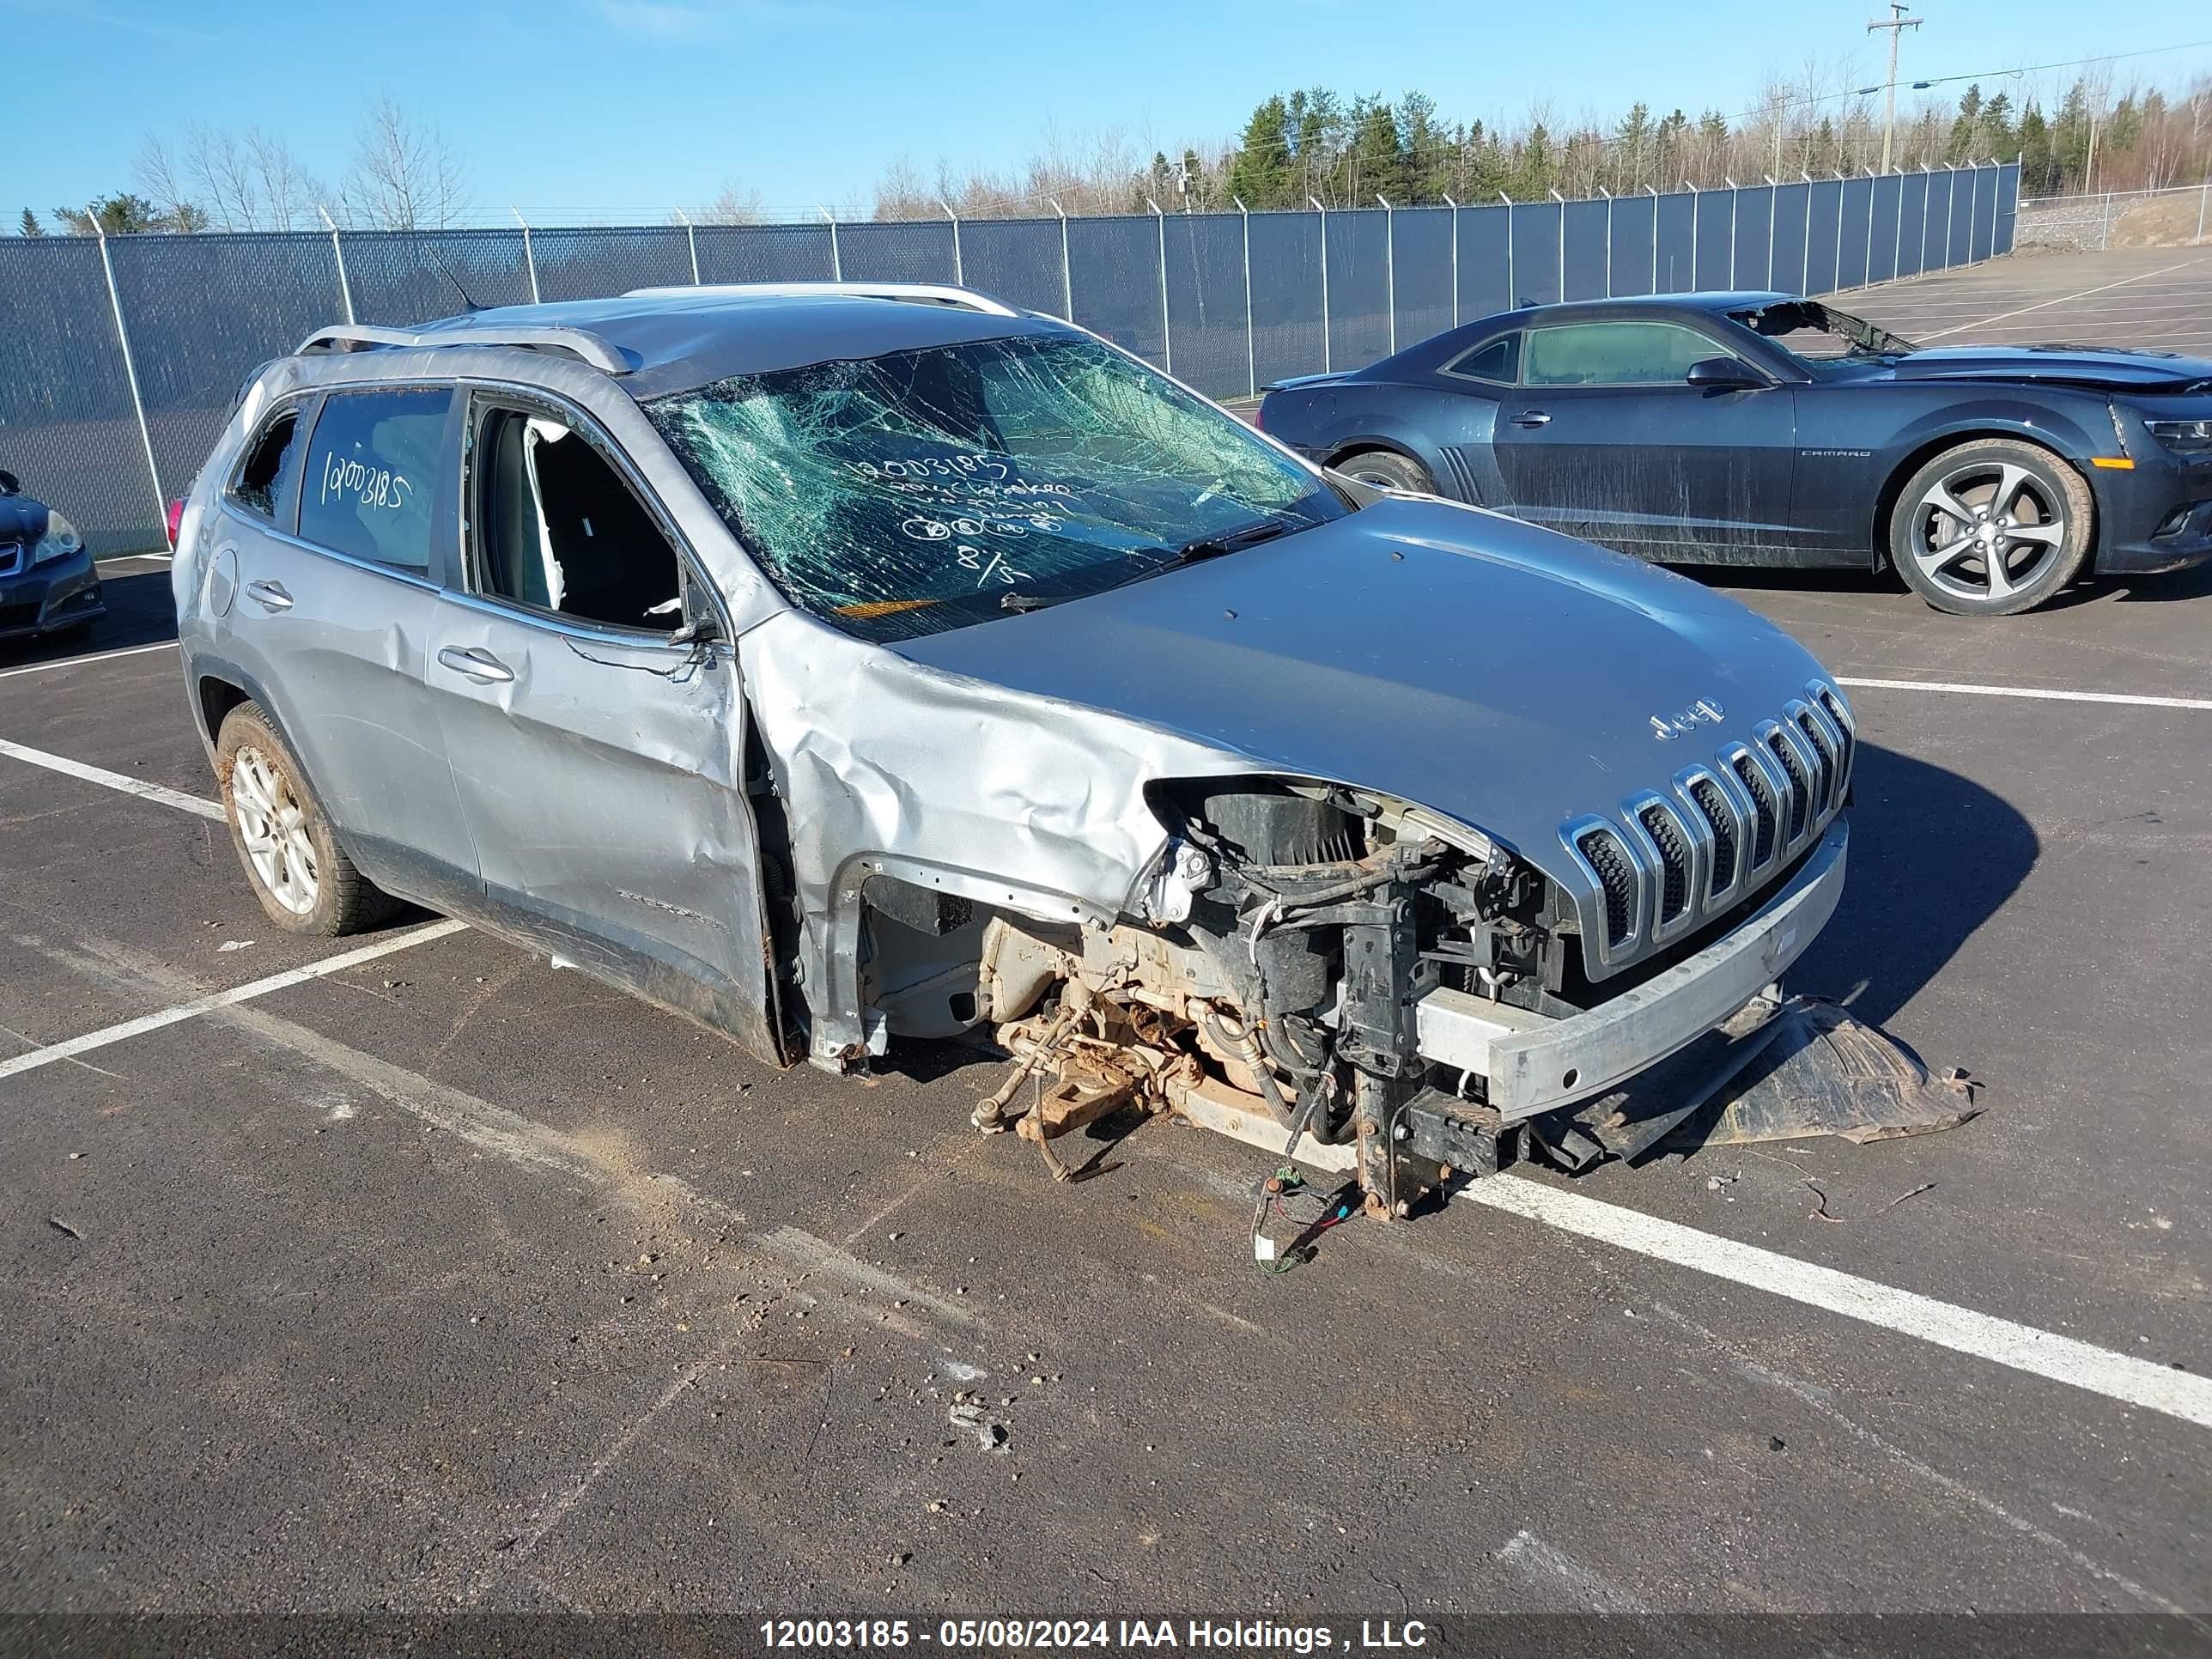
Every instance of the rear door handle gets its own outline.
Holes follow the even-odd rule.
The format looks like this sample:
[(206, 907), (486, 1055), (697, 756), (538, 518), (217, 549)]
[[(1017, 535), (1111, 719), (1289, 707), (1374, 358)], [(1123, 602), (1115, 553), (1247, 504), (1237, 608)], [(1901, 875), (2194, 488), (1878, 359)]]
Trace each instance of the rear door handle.
[(292, 608), (295, 601), (280, 582), (264, 579), (250, 581), (245, 586), (247, 595), (266, 611), (272, 612), (283, 611)]
[(1528, 428), (1540, 428), (1548, 423), (1552, 417), (1547, 412), (1531, 410), (1508, 417), (1511, 424)]
[(441, 648), (437, 654), (439, 663), (480, 684), (490, 684), (511, 682), (514, 677), (511, 671), (489, 653), (479, 648), (449, 647)]

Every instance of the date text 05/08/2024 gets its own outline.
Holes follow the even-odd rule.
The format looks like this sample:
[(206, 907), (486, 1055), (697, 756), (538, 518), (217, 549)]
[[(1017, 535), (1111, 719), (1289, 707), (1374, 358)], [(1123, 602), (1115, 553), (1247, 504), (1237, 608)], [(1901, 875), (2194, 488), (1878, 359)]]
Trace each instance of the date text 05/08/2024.
[(826, 1651), (898, 1649), (925, 1645), (947, 1650), (1194, 1650), (1209, 1652), (1316, 1654), (1334, 1651), (1418, 1650), (1428, 1646), (1429, 1629), (1421, 1620), (1361, 1620), (1356, 1632), (1322, 1626), (1280, 1624), (1263, 1620), (1212, 1620), (1037, 1619), (944, 1620), (933, 1626), (907, 1620), (850, 1620), (801, 1618), (766, 1620), (759, 1626), (765, 1645), (776, 1650)]

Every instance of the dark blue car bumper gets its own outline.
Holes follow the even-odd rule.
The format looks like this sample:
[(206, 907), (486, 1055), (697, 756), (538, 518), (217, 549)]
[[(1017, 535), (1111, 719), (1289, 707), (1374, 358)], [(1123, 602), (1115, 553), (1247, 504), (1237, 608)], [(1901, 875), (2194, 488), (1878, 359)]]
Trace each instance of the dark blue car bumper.
[(28, 550), (18, 553), (12, 548), (0, 548), (0, 639), (33, 636), (88, 624), (106, 613), (99, 579), (89, 551), (83, 549), (64, 558), (34, 566), (24, 566)]
[(2212, 559), (2212, 456), (2183, 458), (2163, 451), (2136, 456), (2131, 469), (2092, 468), (2090, 477), (2097, 503), (2099, 530), (2094, 568), (2100, 574), (2151, 574), (2181, 569)]

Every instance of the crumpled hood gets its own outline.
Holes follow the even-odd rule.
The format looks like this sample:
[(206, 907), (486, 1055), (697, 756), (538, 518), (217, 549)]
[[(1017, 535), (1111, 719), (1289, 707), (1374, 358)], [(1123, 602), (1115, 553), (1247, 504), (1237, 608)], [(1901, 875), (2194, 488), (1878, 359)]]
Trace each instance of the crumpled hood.
[(2071, 385), (2107, 390), (2169, 391), (2212, 381), (2212, 362), (2166, 352), (2063, 345), (1929, 347), (1901, 358), (1872, 378), (1902, 381), (1969, 380)]
[(50, 510), (44, 503), (27, 495), (0, 496), (0, 544), (20, 541), (28, 544), (45, 534)]
[[(1558, 831), (1567, 819), (1592, 811), (1614, 815), (1632, 792), (1664, 787), (1677, 771), (1780, 713), (1823, 670), (1804, 649), (1765, 619), (1692, 581), (1545, 530), (1443, 502), (1393, 498), (1321, 526), (1243, 551), (1042, 611), (899, 642), (891, 647), (912, 662), (1113, 713), (1252, 758), (1256, 768), (1352, 783), (1433, 808), (1495, 836), (1571, 885)], [(1654, 727), (1703, 702), (1723, 714), (1667, 740)]]

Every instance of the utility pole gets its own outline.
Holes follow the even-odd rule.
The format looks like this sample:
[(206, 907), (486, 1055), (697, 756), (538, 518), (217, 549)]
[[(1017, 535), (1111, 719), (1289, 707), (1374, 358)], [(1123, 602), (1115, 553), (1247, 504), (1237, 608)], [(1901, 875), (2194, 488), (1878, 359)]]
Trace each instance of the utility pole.
[(1892, 19), (1870, 22), (1867, 31), (1886, 30), (1889, 32), (1889, 62), (1886, 88), (1884, 130), (1881, 172), (1886, 175), (1891, 169), (1894, 120), (1895, 94), (1899, 42), (1904, 29), (1919, 27), (1921, 20), (1907, 16), (1909, 8), (1899, 0), (1889, 0)]

